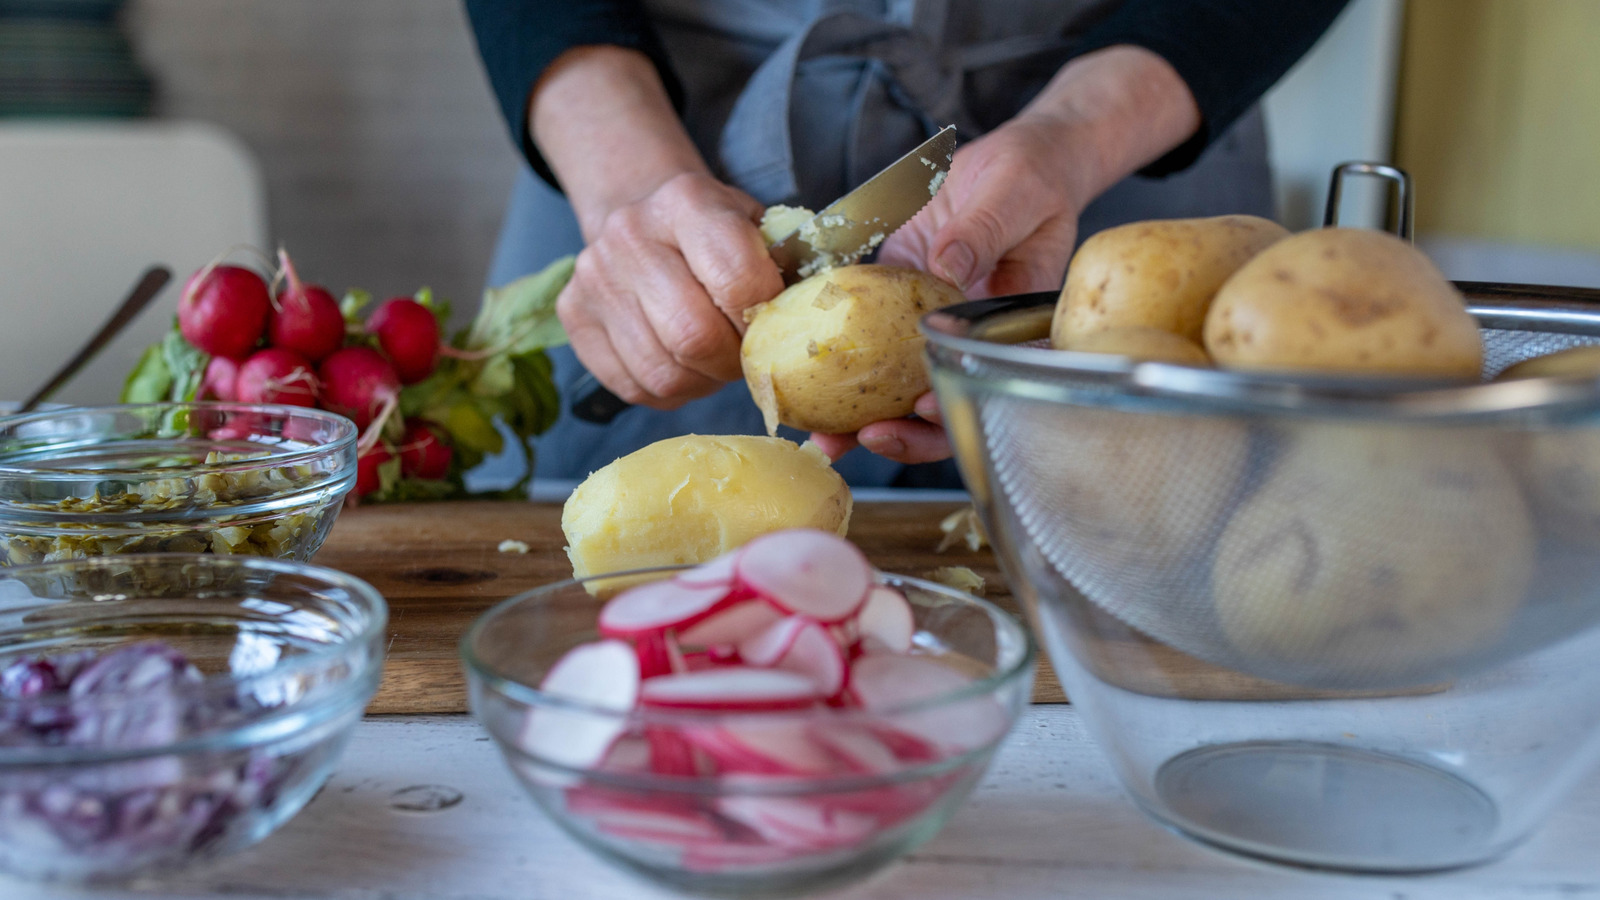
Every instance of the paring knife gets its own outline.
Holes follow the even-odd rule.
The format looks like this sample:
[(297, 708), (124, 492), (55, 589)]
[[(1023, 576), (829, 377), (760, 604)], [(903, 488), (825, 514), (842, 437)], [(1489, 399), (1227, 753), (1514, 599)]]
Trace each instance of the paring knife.
[[(791, 285), (824, 268), (852, 263), (878, 246), (887, 236), (907, 222), (930, 201), (946, 177), (956, 144), (955, 126), (948, 126), (769, 246), (769, 254), (778, 265), (786, 285)], [(630, 405), (613, 394), (587, 371), (574, 387), (575, 398), (569, 409), (575, 417), (598, 424), (607, 424)]]

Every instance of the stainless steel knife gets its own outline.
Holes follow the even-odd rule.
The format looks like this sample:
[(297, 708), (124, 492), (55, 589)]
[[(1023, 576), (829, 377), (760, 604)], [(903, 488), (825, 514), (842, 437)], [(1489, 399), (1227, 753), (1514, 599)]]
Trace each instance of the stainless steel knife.
[[(947, 175), (956, 144), (955, 126), (948, 126), (769, 246), (769, 253), (778, 266), (787, 286), (825, 268), (853, 263), (877, 247), (887, 236), (913, 218), (933, 197)], [(589, 372), (576, 382), (570, 410), (575, 417), (598, 424), (607, 424), (630, 405), (610, 392)]]

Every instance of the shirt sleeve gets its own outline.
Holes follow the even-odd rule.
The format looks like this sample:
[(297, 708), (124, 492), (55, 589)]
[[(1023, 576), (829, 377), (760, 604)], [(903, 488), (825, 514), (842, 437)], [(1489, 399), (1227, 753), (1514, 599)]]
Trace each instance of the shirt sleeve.
[(1202, 119), (1199, 131), (1186, 142), (1142, 170), (1141, 174), (1159, 176), (1179, 171), (1192, 164), (1212, 141), (1219, 137), (1311, 48), (1348, 3), (1344, 0), (1129, 0), (1085, 33), (1073, 53), (1077, 55), (1119, 44), (1139, 45), (1163, 57), (1185, 81), (1198, 103)]
[(527, 118), (529, 95), (545, 69), (566, 50), (584, 45), (613, 45), (640, 51), (653, 61), (677, 110), (683, 111), (683, 92), (662, 45), (638, 0), (466, 0), (465, 6), (484, 67), (512, 138), (538, 175), (559, 190), (556, 179), (529, 136)]

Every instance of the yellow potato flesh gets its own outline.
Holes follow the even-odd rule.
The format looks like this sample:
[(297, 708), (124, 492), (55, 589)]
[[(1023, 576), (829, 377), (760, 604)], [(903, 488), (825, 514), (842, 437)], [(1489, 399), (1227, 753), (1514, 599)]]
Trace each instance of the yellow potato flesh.
[(853, 433), (868, 423), (910, 415), (916, 398), (930, 388), (921, 355), (924, 341), (917, 329), (918, 320), (929, 311), (965, 300), (959, 291), (942, 280), (919, 271), (876, 265), (856, 265), (830, 270), (793, 285), (771, 301), (752, 309), (740, 352), (744, 374), (771, 434), (780, 423), (804, 430), (828, 433)]
[(664, 439), (621, 458), (590, 475), (571, 495), (563, 508), (562, 525), (576, 577), (640, 568), (706, 562), (764, 533), (790, 528), (811, 527), (846, 534), (852, 505), (850, 490), (819, 449), (768, 436), (688, 436)]

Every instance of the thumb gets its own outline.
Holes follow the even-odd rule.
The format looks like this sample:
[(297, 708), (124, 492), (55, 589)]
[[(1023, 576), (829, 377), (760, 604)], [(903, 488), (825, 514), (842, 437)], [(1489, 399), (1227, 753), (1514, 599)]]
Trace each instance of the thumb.
[(1006, 177), (1006, 173), (990, 169), (985, 178), (981, 169), (971, 183), (959, 186), (965, 190), (953, 191), (950, 213), (929, 244), (928, 264), (931, 271), (942, 276), (964, 290), (969, 289), (992, 273), (1002, 258), (1036, 231), (1050, 213), (1038, 192), (1027, 190), (1028, 179)]

